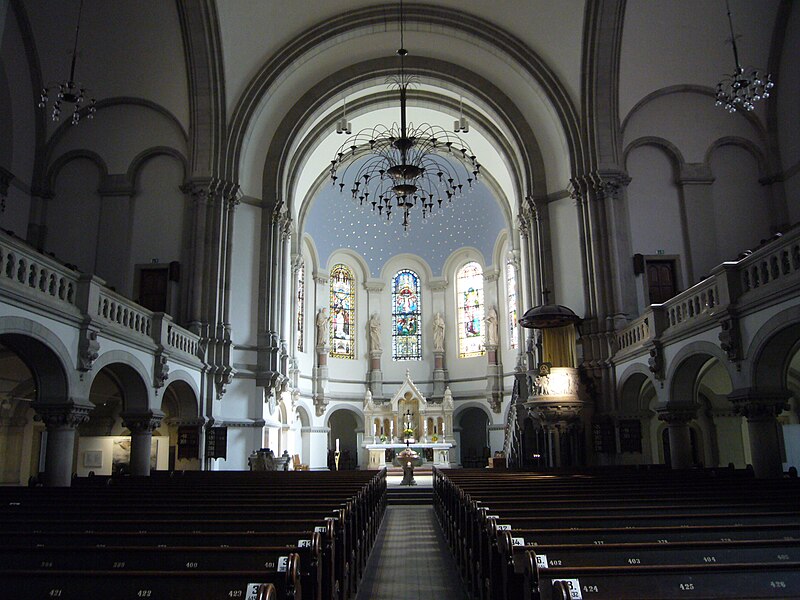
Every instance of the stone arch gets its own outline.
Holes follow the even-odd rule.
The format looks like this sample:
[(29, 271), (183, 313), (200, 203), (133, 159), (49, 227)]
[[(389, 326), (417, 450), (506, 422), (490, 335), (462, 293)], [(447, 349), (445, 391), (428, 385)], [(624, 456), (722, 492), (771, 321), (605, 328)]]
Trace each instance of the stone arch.
[[(305, 31), (288, 43), (254, 76), (239, 100), (233, 114), (226, 152), (226, 171), (234, 180), (238, 175), (245, 140), (269, 88), (277, 82), (292, 65), (312, 49), (322, 44), (329, 46), (337, 40), (352, 38), (362, 32), (369, 33), (376, 25), (384, 28), (388, 14), (394, 14), (397, 9), (384, 6), (357, 9), (316, 25)], [(455, 30), (459, 35), (475, 38), (483, 45), (496, 46), (499, 52), (514, 57), (525, 73), (543, 89), (556, 114), (573, 162), (578, 162), (581, 153), (578, 115), (563, 85), (542, 59), (521, 41), (503, 30), (471, 15), (447, 9), (412, 4), (405, 12), (406, 23), (422, 25), (429, 31), (431, 27)], [(342, 89), (333, 89), (332, 93), (338, 95)], [(305, 112), (306, 108), (296, 107), (299, 112)], [(459, 77), (464, 82), (471, 78)], [(314, 90), (320, 96), (318, 85)], [(266, 197), (274, 196), (271, 191)]]
[(641, 405), (643, 387), (649, 382), (655, 389), (655, 382), (652, 374), (644, 364), (639, 363), (631, 365), (625, 370), (619, 380), (617, 388), (618, 407), (621, 411), (629, 413), (647, 410), (651, 407)]
[(710, 167), (712, 155), (718, 149), (725, 146), (735, 146), (744, 149), (755, 159), (758, 166), (759, 176), (763, 178), (767, 176), (767, 166), (766, 159), (762, 150), (754, 143), (749, 139), (737, 136), (725, 136), (716, 140), (710, 145), (705, 154), (704, 163)]
[(156, 146), (147, 149), (139, 153), (131, 162), (126, 173), (126, 177), (133, 187), (138, 181), (141, 171), (147, 162), (156, 157), (161, 156), (168, 156), (174, 159), (181, 165), (183, 173), (182, 179), (185, 181), (187, 177), (189, 168), (187, 159), (180, 151), (168, 146)]
[(789, 362), (800, 345), (800, 306), (794, 306), (775, 315), (759, 328), (747, 349), (746, 356), (751, 359), (745, 362), (750, 369), (745, 375), (751, 387), (775, 388), (785, 386)]
[(716, 359), (725, 367), (732, 382), (736, 380), (735, 374), (726, 356), (719, 346), (705, 341), (695, 341), (684, 346), (671, 360), (666, 376), (668, 393), (667, 398), (667, 403), (692, 403), (696, 394), (696, 386), (699, 374), (709, 360)]
[(61, 340), (51, 331), (37, 322), (21, 317), (0, 317), (0, 341), (19, 355), (36, 379), (37, 393), (37, 401), (51, 403), (67, 403), (73, 395), (75, 386), (70, 374), (75, 370), (67, 367), (75, 362)]
[[(715, 99), (716, 93), (714, 89), (710, 87), (692, 84), (681, 84), (666, 87), (656, 90), (646, 95), (635, 104), (624, 118), (621, 123), (620, 131), (624, 134), (626, 127), (634, 115), (653, 101), (664, 96), (685, 93), (706, 96), (711, 100)], [(766, 134), (759, 118), (753, 113), (746, 111), (738, 111), (736, 114), (737, 117), (745, 118), (751, 126), (755, 128), (763, 139)]]
[(102, 369), (107, 368), (117, 382), (123, 392), (123, 411), (128, 412), (145, 412), (152, 409), (155, 403), (152, 388), (149, 384), (150, 376), (147, 370), (140, 360), (128, 352), (121, 350), (113, 350), (100, 355), (93, 367), (93, 375), (86, 383), (87, 392), (91, 387), (93, 379)]
[(51, 194), (55, 188), (55, 184), (59, 174), (64, 167), (69, 163), (75, 160), (82, 159), (87, 159), (93, 163), (96, 167), (100, 176), (100, 182), (108, 175), (108, 169), (106, 163), (100, 155), (92, 151), (84, 149), (78, 149), (67, 152), (54, 161), (48, 170), (45, 178), (47, 187)]
[(160, 410), (165, 413), (168, 417), (181, 421), (188, 420), (197, 420), (199, 417), (199, 410), (198, 395), (192, 380), (187, 378), (173, 378), (174, 373), (170, 373), (171, 382), (167, 385), (162, 394)]
[(685, 161), (680, 149), (668, 140), (657, 136), (644, 136), (630, 142), (626, 147), (623, 153), (623, 163), (627, 169), (628, 157), (635, 149), (644, 146), (652, 146), (660, 149), (666, 154), (673, 166), (675, 175), (679, 174), (685, 163)]
[(329, 405), (324, 418), (324, 427), (330, 427), (330, 419), (333, 413), (339, 410), (344, 410), (352, 413), (355, 417), (357, 426), (363, 429), (364, 427), (364, 419), (363, 412), (359, 406), (350, 403), (341, 402), (337, 403), (332, 403)]

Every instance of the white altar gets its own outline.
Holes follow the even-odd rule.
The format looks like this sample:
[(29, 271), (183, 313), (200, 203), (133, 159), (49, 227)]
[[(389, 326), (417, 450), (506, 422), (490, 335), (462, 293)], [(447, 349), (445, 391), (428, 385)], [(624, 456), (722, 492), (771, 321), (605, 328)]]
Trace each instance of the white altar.
[(420, 392), (411, 379), (407, 369), (405, 379), (398, 390), (388, 402), (375, 403), (369, 390), (365, 393), (364, 404), (365, 423), (370, 427), (365, 433), (364, 447), (369, 451), (368, 469), (378, 469), (388, 466), (386, 462), (386, 450), (393, 450), (398, 452), (407, 445), (424, 456), (426, 450), (431, 450), (433, 455), (432, 465), (445, 468), (450, 466), (450, 451), (456, 444), (452, 433), (453, 403), (452, 393), (447, 387), (442, 403), (429, 402)]

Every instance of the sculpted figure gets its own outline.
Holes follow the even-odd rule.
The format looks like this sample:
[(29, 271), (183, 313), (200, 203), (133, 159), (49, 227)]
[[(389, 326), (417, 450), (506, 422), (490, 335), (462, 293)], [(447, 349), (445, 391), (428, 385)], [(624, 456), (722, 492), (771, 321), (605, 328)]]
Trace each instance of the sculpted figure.
[(499, 341), (498, 338), (498, 316), (494, 307), (490, 307), (486, 316), (487, 334), (487, 346), (498, 346)]
[(380, 338), (380, 320), (377, 314), (372, 314), (369, 321), (369, 332), (370, 348), (372, 352), (379, 352), (382, 350)]
[(321, 308), (318, 313), (315, 320), (317, 329), (316, 344), (319, 347), (327, 345), (329, 333), (328, 331), (329, 323), (329, 317), (325, 308)]
[(444, 351), (444, 344), (445, 324), (444, 319), (441, 313), (437, 312), (434, 317), (433, 324), (433, 335), (434, 351)]

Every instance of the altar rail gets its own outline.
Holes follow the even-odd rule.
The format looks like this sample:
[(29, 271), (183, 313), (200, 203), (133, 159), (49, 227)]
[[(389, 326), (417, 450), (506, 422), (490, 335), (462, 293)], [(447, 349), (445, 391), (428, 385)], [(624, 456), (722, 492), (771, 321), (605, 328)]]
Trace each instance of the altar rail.
[(800, 228), (795, 228), (765, 245), (739, 261), (722, 263), (713, 269), (708, 277), (662, 304), (652, 304), (643, 314), (615, 334), (617, 358), (626, 359), (634, 355), (644, 353), (646, 346), (656, 340), (665, 341), (677, 338), (687, 337), (718, 325), (720, 316), (733, 309), (741, 315), (766, 295), (772, 295), (772, 302), (795, 295), (800, 279)]
[(164, 313), (154, 313), (108, 288), (101, 278), (73, 270), (51, 257), (41, 254), (18, 238), (0, 231), (0, 294), (6, 301), (19, 301), (27, 306), (33, 305), (49, 316), (70, 321), (77, 326), (87, 322), (95, 323), (103, 334), (150, 351), (163, 348), (173, 357), (192, 363), (200, 364), (203, 354), (199, 342), (199, 336), (173, 323), (172, 317)]

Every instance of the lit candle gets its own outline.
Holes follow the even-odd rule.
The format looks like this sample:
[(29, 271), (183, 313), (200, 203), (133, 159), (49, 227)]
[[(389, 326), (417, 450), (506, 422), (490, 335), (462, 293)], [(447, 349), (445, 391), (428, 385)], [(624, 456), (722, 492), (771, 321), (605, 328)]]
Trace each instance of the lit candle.
[(336, 451), (338, 452), (340, 449), (340, 442), (338, 438), (336, 440)]

